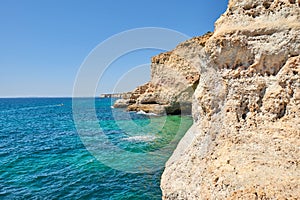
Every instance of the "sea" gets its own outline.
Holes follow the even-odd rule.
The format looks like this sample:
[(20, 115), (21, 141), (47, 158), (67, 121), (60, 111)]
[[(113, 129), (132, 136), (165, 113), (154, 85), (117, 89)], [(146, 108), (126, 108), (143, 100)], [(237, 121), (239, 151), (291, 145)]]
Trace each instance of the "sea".
[(192, 124), (192, 116), (158, 116), (141, 112), (128, 112), (124, 109), (115, 108), (111, 107), (116, 99), (105, 98), (0, 98), (0, 199), (101, 199), (144, 199), (161, 199), (160, 179), (166, 162), (171, 155), (179, 141)]

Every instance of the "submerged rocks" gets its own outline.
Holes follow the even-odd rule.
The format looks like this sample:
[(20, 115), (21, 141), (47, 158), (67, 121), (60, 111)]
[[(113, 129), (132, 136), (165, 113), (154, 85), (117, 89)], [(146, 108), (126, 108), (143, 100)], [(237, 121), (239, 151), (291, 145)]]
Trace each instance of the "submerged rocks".
[(201, 74), (197, 88), (194, 95), (193, 106), (194, 125), (184, 137), (168, 162), (162, 177), (161, 186), (164, 199), (300, 199), (300, 99), (300, 6), (298, 1), (280, 0), (273, 1), (243, 0), (230, 0), (227, 10), (216, 23), (214, 34), (203, 45), (189, 49), (184, 57), (191, 59)]

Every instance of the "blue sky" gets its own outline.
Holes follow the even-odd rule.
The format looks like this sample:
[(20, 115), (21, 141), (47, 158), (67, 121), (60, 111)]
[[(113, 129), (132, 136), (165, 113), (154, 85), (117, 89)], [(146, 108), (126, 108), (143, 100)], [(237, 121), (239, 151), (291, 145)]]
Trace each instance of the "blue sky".
[[(226, 10), (227, 1), (213, 0), (207, 1), (195, 0), (187, 1), (153, 0), (149, 1), (133, 0), (126, 1), (122, 0), (26, 0), (0, 0), (0, 97), (41, 96), (71, 96), (77, 73), (83, 61), (96, 46), (111, 36), (130, 29), (145, 27), (161, 27), (176, 30), (191, 37), (200, 35), (213, 30), (214, 21)], [(102, 93), (111, 92), (112, 87), (123, 73), (139, 65), (149, 63), (151, 57), (162, 51), (149, 49), (143, 51), (129, 54), (114, 62), (112, 69), (107, 71), (107, 77), (103, 79), (105, 84), (100, 85), (95, 93)], [(149, 74), (145, 73), (146, 80)], [(121, 88), (119, 90), (127, 90)]]

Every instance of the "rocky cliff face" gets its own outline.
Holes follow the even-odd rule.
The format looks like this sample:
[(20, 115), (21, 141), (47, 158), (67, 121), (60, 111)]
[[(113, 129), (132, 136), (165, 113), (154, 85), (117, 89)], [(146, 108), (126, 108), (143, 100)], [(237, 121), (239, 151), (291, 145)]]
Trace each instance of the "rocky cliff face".
[(216, 21), (214, 34), (208, 39), (204, 45), (194, 42), (180, 55), (200, 71), (201, 77), (193, 98), (193, 112), (194, 124), (179, 144), (173, 155), (167, 163), (162, 179), (161, 184), (164, 199), (300, 199), (300, 193), (300, 55), (300, 2), (289, 0), (230, 0), (227, 11)]
[[(173, 51), (160, 54), (152, 58), (151, 71), (151, 81), (144, 85), (140, 86), (133, 91), (131, 97), (126, 100), (120, 100), (116, 102), (115, 107), (124, 107), (124, 105), (128, 104), (128, 111), (137, 111), (142, 110), (146, 112), (152, 112), (158, 114), (177, 114), (182, 113), (190, 114), (192, 105), (192, 97), (200, 79), (199, 71), (192, 62), (194, 61), (184, 57), (187, 50), (192, 49), (195, 43), (203, 47), (212, 34), (211, 32), (203, 36), (194, 38), (178, 45)], [(190, 54), (192, 57), (196, 56), (196, 51), (191, 50)]]

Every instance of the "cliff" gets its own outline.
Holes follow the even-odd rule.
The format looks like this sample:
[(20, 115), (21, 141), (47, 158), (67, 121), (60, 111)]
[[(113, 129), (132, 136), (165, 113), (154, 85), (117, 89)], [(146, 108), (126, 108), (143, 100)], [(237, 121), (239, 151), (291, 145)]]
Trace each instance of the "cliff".
[[(192, 97), (200, 79), (199, 69), (193, 64), (193, 60), (184, 58), (187, 49), (192, 49), (195, 43), (204, 46), (206, 41), (207, 41), (213, 33), (207, 33), (206, 35), (194, 38), (191, 39), (180, 44), (172, 51), (160, 54), (152, 58), (151, 71), (151, 81), (148, 83), (137, 88), (132, 92), (130, 97), (126, 99), (118, 100), (113, 107), (126, 107), (130, 111), (138, 111), (142, 110), (146, 112), (150, 112), (162, 115), (165, 114), (181, 114), (179, 113), (191, 114), (192, 102)], [(196, 51), (190, 51), (191, 56), (196, 56)]]
[(189, 41), (189, 45), (181, 45), (181, 51), (177, 53), (182, 58), (184, 63), (189, 62), (191, 68), (197, 70), (201, 76), (192, 101), (194, 124), (181, 141), (172, 156), (166, 164), (165, 170), (162, 176), (161, 185), (163, 193), (163, 199), (300, 199), (300, 57), (300, 2), (292, 0), (230, 0), (227, 11), (216, 21), (214, 34), (203, 43), (198, 43), (196, 39)]

